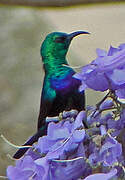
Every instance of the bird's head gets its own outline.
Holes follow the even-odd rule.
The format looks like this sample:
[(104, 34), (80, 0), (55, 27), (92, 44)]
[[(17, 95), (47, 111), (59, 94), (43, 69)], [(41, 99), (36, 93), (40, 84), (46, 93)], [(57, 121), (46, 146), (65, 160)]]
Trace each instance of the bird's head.
[(42, 44), (40, 52), (42, 57), (43, 57), (43, 61), (44, 59), (44, 58), (48, 57), (52, 58), (50, 57), (59, 58), (65, 58), (66, 55), (70, 44), (73, 38), (81, 34), (89, 34), (89, 32), (83, 31), (77, 31), (69, 34), (61, 32), (55, 32), (51, 33), (48, 35), (46, 37)]

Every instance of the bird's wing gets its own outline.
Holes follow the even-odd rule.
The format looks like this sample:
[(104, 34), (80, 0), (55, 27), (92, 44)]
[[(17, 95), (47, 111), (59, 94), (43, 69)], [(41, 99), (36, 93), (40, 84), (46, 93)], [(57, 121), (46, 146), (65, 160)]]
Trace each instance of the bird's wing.
[(41, 96), (40, 110), (38, 120), (38, 129), (39, 129), (43, 126), (44, 126), (46, 122), (45, 123), (45, 119), (48, 115), (53, 103), (52, 101), (44, 100), (43, 100)]
[(52, 108), (54, 99), (56, 98), (56, 91), (52, 88), (50, 86), (49, 80), (48, 82), (45, 78), (44, 80), (42, 93), (41, 95), (40, 108), (38, 120), (38, 129), (39, 129), (46, 124), (45, 119), (49, 114), (50, 116), (50, 112)]

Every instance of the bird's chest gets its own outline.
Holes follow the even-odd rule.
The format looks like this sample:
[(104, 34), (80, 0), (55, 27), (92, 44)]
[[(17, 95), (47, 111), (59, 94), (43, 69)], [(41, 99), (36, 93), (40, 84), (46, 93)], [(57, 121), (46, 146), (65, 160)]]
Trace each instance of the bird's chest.
[(78, 88), (79, 84), (79, 81), (73, 77), (72, 77), (74, 73), (75, 72), (73, 72), (68, 74), (64, 74), (61, 76), (62, 75), (58, 76), (60, 75), (56, 76), (52, 76), (50, 80), (51, 86), (51, 87), (62, 94), (65, 94), (71, 91), (72, 90), (74, 89), (72, 88)]

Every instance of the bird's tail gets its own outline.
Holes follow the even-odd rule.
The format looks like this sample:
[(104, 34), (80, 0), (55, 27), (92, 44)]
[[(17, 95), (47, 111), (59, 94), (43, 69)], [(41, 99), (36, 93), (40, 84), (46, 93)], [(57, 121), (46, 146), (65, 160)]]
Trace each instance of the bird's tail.
[[(43, 137), (42, 136), (47, 134), (47, 125), (44, 125), (44, 127), (40, 128), (35, 135), (34, 135), (28, 140), (27, 140), (25, 144), (22, 145), (24, 146), (30, 146), (34, 143), (38, 141), (39, 137)], [(26, 152), (29, 148), (28, 147), (24, 148), (26, 147), (19, 149), (13, 156), (13, 158), (18, 159), (22, 157)]]

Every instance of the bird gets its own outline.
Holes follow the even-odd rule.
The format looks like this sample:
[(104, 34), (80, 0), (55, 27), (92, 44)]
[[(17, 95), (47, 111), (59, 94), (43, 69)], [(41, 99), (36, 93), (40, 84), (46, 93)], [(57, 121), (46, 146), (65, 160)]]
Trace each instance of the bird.
[[(43, 67), (45, 74), (44, 78), (42, 91), (41, 95), (40, 108), (39, 112), (37, 130), (36, 134), (31, 137), (24, 145), (24, 146), (28, 145), (32, 145), (33, 143), (37, 142), (39, 137), (43, 137), (42, 136), (47, 134), (47, 128), (48, 124), (45, 119), (47, 118), (45, 117), (51, 117), (58, 116), (60, 112), (67, 111), (74, 109), (78, 111), (78, 112), (85, 109), (85, 95), (84, 91), (80, 92), (79, 89), (80, 84), (81, 86), (81, 81), (72, 76), (76, 73), (73, 69), (68, 63), (66, 57), (68, 50), (73, 38), (79, 35), (84, 34), (90, 34), (89, 32), (85, 31), (76, 31), (71, 33), (57, 32), (53, 32), (47, 35), (41, 46), (40, 51), (40, 52), (42, 59)], [(21, 148), (14, 154), (13, 158), (18, 159), (22, 157), (28, 149), (29, 148)]]

